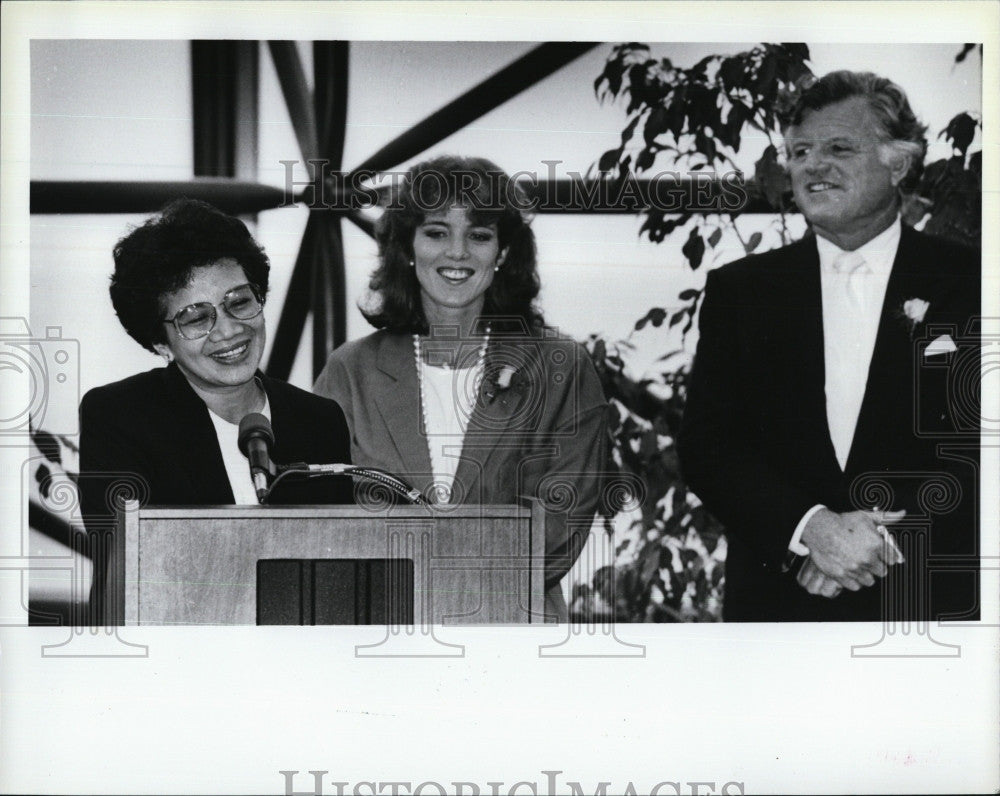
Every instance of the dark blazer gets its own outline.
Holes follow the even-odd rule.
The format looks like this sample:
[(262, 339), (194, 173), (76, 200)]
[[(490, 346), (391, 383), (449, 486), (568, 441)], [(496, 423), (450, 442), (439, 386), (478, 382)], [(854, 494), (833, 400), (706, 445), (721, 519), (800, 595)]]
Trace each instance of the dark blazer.
[[(486, 359), (487, 374), (498, 361), (518, 366), (509, 388), (499, 392), (485, 379), (468, 425), (455, 480), (452, 502), (479, 504), (515, 503), (523, 496), (542, 496), (559, 509), (548, 512), (546, 539), (546, 581), (551, 613), (565, 614), (565, 606), (558, 584), (578, 556), (597, 507), (607, 463), (607, 405), (596, 373), (586, 351), (574, 341), (547, 336), (491, 339)], [(425, 494), (433, 482), (427, 440), (422, 431), (421, 408), (412, 336), (381, 331), (344, 345), (332, 353), (313, 390), (334, 399), (343, 407), (351, 433), (352, 458), (355, 463), (379, 467), (401, 476)]]
[[(206, 405), (195, 393), (175, 363), (90, 390), (81, 401), (80, 487), (83, 516), (90, 527), (107, 521), (110, 515), (106, 493), (117, 482), (131, 483), (144, 503), (155, 505), (226, 505), (234, 502), (217, 437)], [(258, 373), (269, 399), (274, 440), (271, 459), (280, 464), (293, 462), (324, 463), (349, 461), (349, 435), (343, 413), (335, 403)], [(282, 504), (353, 503), (351, 481), (343, 476), (308, 479), (289, 477), (275, 488), (270, 502)]]
[[(684, 477), (709, 510), (726, 526), (728, 546), (724, 616), (728, 621), (927, 619), (945, 613), (968, 615), (976, 612), (979, 390), (979, 348), (971, 322), (980, 312), (980, 258), (976, 252), (904, 227), (887, 288), (864, 398), (847, 464), (841, 471), (830, 437), (826, 413), (821, 285), (818, 252), (812, 235), (794, 244), (724, 266), (709, 274), (700, 319), (700, 337), (678, 444)], [(836, 511), (906, 508), (909, 516), (893, 528), (908, 560), (875, 586), (829, 599), (808, 594), (795, 580), (795, 571), (781, 572), (789, 540), (804, 512), (817, 503)], [(930, 302), (923, 323), (913, 324), (902, 312), (904, 302), (915, 297)], [(947, 332), (959, 348), (955, 353), (923, 356), (928, 342)]]

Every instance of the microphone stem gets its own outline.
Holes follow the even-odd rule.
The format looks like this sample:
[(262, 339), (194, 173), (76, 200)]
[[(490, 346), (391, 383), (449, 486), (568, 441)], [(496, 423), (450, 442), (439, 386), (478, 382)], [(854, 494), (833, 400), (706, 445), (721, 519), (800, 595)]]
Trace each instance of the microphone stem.
[(269, 487), (266, 473), (259, 471), (255, 471), (252, 475), (253, 484), (256, 492), (259, 503), (264, 504), (268, 495)]

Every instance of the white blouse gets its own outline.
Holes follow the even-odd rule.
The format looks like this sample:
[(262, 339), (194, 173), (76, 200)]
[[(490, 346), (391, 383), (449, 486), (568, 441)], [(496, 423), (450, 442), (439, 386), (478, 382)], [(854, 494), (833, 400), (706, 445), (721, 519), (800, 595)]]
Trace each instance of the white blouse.
[[(209, 410), (209, 414), (215, 428), (226, 471), (236, 505), (255, 505), (259, 503), (250, 473), (248, 459), (240, 450), (238, 445), (239, 425), (227, 421)], [(265, 404), (261, 412), (270, 422), (271, 418), (269, 402), (265, 393)]]
[(474, 408), (482, 367), (456, 368), (430, 366), (421, 361), (419, 368), (423, 422), (422, 430), (427, 441), (436, 490), (434, 497), (435, 502), (445, 503), (450, 501), (468, 422)]

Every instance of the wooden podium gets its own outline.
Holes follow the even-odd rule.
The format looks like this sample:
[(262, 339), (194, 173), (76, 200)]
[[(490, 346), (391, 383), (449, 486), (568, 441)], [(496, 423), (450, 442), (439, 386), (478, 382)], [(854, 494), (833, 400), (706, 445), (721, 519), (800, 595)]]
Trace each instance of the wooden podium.
[(394, 506), (377, 510), (359, 506), (141, 507), (130, 501), (119, 514), (108, 581), (109, 601), (118, 623), (133, 625), (372, 624), (515, 624), (544, 622), (544, 511), (536, 500), (523, 505)]

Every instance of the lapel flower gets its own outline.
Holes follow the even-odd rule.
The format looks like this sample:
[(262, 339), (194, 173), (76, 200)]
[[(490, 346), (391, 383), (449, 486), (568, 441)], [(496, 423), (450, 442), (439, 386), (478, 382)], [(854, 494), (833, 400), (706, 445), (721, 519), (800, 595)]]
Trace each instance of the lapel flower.
[(510, 387), (511, 379), (516, 371), (516, 368), (510, 365), (504, 365), (501, 369), (496, 379), (496, 384), (499, 390), (505, 390)]
[(484, 386), (484, 393), (487, 399), (487, 403), (492, 404), (497, 397), (509, 390), (515, 381), (514, 377), (517, 372), (517, 368), (509, 364), (504, 364), (495, 374), (487, 377)]
[(923, 322), (926, 313), (930, 306), (930, 303), (920, 298), (911, 298), (904, 302), (902, 308), (902, 315), (908, 320), (910, 331), (911, 338), (917, 325)]

